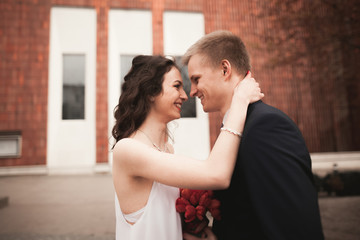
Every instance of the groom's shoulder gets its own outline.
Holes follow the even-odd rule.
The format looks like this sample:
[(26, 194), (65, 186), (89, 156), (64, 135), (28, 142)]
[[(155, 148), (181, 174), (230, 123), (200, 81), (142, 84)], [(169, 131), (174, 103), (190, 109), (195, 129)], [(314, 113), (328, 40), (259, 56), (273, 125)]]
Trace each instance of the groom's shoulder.
[(275, 107), (265, 103), (261, 101), (259, 101), (249, 105), (249, 109), (248, 112), (249, 116), (253, 116), (251, 115), (257, 116), (261, 116), (270, 114), (283, 115), (287, 115), (279, 109)]
[(256, 125), (262, 123), (269, 123), (269, 121), (274, 122), (279, 122), (276, 120), (280, 120), (281, 122), (285, 122), (289, 123), (294, 121), (289, 117), (289, 116), (279, 109), (273, 106), (267, 104), (261, 101), (259, 101), (249, 105), (248, 114), (245, 127), (254, 124)]

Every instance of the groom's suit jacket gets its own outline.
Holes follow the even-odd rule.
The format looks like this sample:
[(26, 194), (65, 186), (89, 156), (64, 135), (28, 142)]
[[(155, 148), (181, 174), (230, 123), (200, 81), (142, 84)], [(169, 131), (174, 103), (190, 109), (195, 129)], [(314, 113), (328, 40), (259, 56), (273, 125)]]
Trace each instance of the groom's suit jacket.
[(301, 133), (293, 121), (281, 111), (259, 101), (249, 105), (246, 121), (234, 171), (229, 188), (225, 190), (215, 191), (215, 195), (221, 202), (221, 212), (222, 220), (214, 222), (213, 229), (219, 240), (240, 239), (261, 239), (286, 240), (297, 239), (301, 240), (324, 239), (322, 229), (319, 211), (317, 193), (313, 181), (310, 156)]

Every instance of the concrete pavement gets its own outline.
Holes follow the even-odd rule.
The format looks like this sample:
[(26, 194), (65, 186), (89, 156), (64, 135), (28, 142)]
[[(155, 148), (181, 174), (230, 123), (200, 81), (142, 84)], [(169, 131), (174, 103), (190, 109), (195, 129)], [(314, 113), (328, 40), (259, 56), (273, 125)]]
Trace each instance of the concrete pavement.
[(86, 240), (111, 240), (115, 238), (114, 192), (111, 176), (108, 174), (104, 175), (96, 174), (94, 175), (84, 175), (76, 176), (72, 175), (52, 176), (24, 176), (0, 177), (0, 196), (7, 196), (9, 201), (8, 205), (0, 209), (0, 239), (13, 240), (27, 239), (52, 240)]
[[(0, 197), (8, 197), (8, 204), (0, 208), (0, 240), (99, 240), (115, 240), (114, 192), (111, 174), (94, 174), (92, 175), (64, 175), (8, 176), (0, 177)], [(348, 197), (331, 197), (321, 196), (319, 201), (324, 231), (327, 240), (360, 240), (360, 196)]]

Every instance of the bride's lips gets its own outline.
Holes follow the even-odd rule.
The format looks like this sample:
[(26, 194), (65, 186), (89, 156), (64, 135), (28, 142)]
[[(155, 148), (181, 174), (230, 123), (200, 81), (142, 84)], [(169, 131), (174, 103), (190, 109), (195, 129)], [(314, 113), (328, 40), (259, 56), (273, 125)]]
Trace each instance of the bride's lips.
[(175, 103), (176, 109), (177, 107), (179, 111), (181, 111), (182, 103), (177, 102)]

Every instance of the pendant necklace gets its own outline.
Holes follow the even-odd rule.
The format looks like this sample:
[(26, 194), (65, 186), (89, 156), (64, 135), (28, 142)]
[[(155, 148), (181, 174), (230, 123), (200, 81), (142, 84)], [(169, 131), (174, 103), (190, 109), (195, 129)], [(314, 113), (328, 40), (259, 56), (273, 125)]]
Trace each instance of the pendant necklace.
[(161, 150), (159, 146), (156, 145), (146, 133), (139, 129), (136, 129), (139, 131), (143, 133), (148, 139), (157, 150), (161, 152), (166, 152), (166, 148), (167, 149), (165, 142), (164, 145), (164, 150)]

